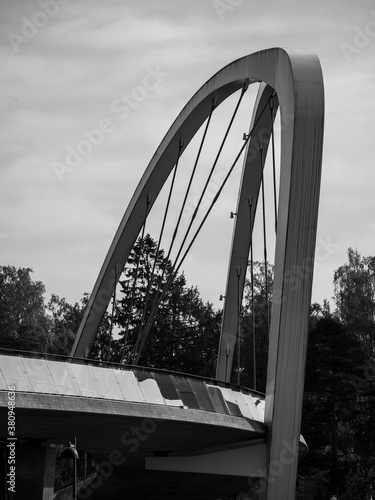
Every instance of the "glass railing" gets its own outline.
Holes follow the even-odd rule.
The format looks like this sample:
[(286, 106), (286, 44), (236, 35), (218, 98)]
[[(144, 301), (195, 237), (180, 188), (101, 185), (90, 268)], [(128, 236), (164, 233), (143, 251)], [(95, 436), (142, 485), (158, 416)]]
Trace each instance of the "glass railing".
[(0, 350), (0, 389), (5, 391), (11, 388), (18, 392), (25, 392), (94, 398), (172, 406), (216, 412), (259, 420), (263, 420), (264, 406), (264, 396), (257, 392), (205, 378), (156, 369), (59, 356), (8, 350)]

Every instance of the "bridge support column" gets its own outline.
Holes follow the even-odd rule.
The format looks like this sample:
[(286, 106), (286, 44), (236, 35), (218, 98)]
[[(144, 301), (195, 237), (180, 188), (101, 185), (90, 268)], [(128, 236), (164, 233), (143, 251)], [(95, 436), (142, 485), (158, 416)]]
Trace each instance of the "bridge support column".
[(51, 445), (47, 443), (39, 441), (39, 442), (31, 441), (33, 442), (27, 442), (22, 446), (17, 446), (16, 451), (16, 479), (15, 494), (8, 494), (8, 500), (23, 500), (27, 498), (29, 500), (52, 500), (54, 491), (54, 475), (55, 467), (56, 445)]

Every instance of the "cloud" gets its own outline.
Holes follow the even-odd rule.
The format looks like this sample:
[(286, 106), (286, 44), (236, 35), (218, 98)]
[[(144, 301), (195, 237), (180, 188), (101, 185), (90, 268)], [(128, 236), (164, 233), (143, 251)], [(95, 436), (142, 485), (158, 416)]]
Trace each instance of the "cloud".
[[(0, 92), (2, 129), (1, 150), (1, 204), (0, 233), (10, 234), (1, 244), (3, 263), (33, 267), (39, 279), (46, 283), (48, 290), (76, 301), (92, 286), (123, 213), (144, 170), (167, 130), (185, 104), (204, 82), (225, 65), (246, 54), (272, 46), (306, 47), (318, 53), (323, 67), (326, 90), (326, 130), (319, 231), (322, 236), (332, 234), (340, 243), (340, 249), (317, 272), (313, 293), (321, 300), (331, 285), (331, 272), (345, 260), (346, 248), (351, 245), (348, 226), (360, 252), (369, 253), (374, 246), (371, 203), (374, 175), (371, 161), (373, 157), (374, 103), (372, 98), (375, 39), (348, 64), (340, 48), (340, 42), (353, 40), (355, 26), (364, 27), (368, 21), (370, 9), (366, 2), (319, 2), (296, 1), (254, 3), (245, 0), (220, 18), (211, 0), (169, 0), (134, 2), (88, 0), (69, 2), (15, 54), (7, 36), (8, 32), (21, 33), (23, 16), (31, 20), (40, 7), (38, 2), (4, 0), (1, 5), (0, 56), (2, 67)], [(218, 214), (212, 214), (212, 228), (207, 230), (208, 241), (197, 242), (186, 270), (187, 276), (203, 290), (204, 300), (213, 300), (219, 307), (218, 297), (225, 287), (227, 259), (221, 251), (231, 241), (229, 211), (235, 210), (237, 194), (231, 186)], [(112, 121), (114, 130), (59, 184), (51, 167), (53, 161), (65, 161), (67, 146), (74, 148), (84, 138), (83, 131), (97, 128), (104, 117)], [(112, 102), (141, 84), (148, 67), (158, 66), (169, 75), (123, 120), (111, 108)], [(206, 272), (197, 265), (202, 255), (206, 258)], [(249, 100), (246, 119), (250, 120), (251, 108)], [(247, 126), (235, 133), (241, 137)]]

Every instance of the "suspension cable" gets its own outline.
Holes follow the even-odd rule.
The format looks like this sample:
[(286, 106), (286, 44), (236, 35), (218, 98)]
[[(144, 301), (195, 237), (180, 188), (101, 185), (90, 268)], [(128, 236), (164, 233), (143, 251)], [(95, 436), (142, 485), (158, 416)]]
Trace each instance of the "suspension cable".
[(250, 195), (248, 199), (249, 204), (250, 218), (250, 261), (251, 283), (251, 299), (252, 321), (252, 328), (253, 350), (253, 379), (254, 389), (255, 391), (257, 386), (256, 375), (256, 339), (255, 316), (255, 312), (254, 303), (255, 305), (254, 296), (254, 270), (253, 247), (253, 233), (252, 210), (252, 199)]
[[(173, 247), (178, 231), (187, 200), (196, 171), (197, 167), (210, 124), (213, 112), (216, 106), (216, 99), (213, 99), (210, 111), (203, 134), (194, 164), (182, 205), (179, 214), (173, 234), (171, 242), (160, 279), (159, 280), (159, 285), (155, 297), (157, 299), (159, 293), (163, 278), (165, 274), (167, 264), (169, 260)], [(147, 305), (148, 305), (149, 291), (148, 293), (147, 300), (145, 305), (144, 312), (140, 326), (139, 334), (141, 334), (141, 329), (142, 331)], [(161, 235), (158, 244), (158, 248), (157, 255), (158, 255), (161, 242)], [(181, 150), (182, 144), (181, 145), (177, 162), (176, 167), (176, 171)], [(152, 276), (154, 275), (154, 272), (156, 260), (155, 259), (154, 266)]]
[(238, 386), (240, 386), (241, 378), (241, 324), (240, 320), (241, 308), (241, 298), (240, 281), (241, 269), (239, 265), (237, 268), (237, 283), (238, 303), (237, 326), (237, 361), (238, 369), (237, 380)]
[[(198, 211), (216, 166), (229, 133), (238, 110), (243, 97), (249, 85), (249, 79), (246, 79), (242, 88), (240, 96), (233, 113), (226, 131), (223, 138), (210, 172), (194, 212), (179, 249), (173, 266), (171, 275), (174, 275), (173, 270), (180, 255)], [(154, 309), (155, 311), (162, 299), (162, 297), (158, 298), (160, 287), (155, 297), (157, 299), (154, 303), (152, 308), (151, 315), (155, 316)], [(212, 104), (211, 111), (204, 135), (204, 139), (205, 139), (208, 127), (213, 111), (216, 106), (215, 99)], [(194, 168), (194, 173), (196, 168), (203, 144), (203, 140), (202, 142)], [(179, 220), (183, 214), (181, 210)], [(188, 189), (190, 190), (191, 184), (190, 181)], [(184, 201), (186, 203), (187, 196), (186, 194)], [(176, 236), (174, 232), (173, 243)], [(167, 281), (166, 289), (169, 286)], [(160, 285), (163, 280), (159, 280)], [(133, 348), (134, 351), (136, 349), (136, 345)]]
[[(221, 193), (228, 179), (236, 165), (238, 160), (242, 154), (250, 139), (254, 130), (268, 105), (271, 98), (271, 95), (265, 104), (262, 110), (248, 135), (247, 135), (245, 140), (231, 167), (228, 172), (221, 185), (205, 215), (199, 226), (197, 230), (179, 263), (177, 267), (176, 267), (179, 254), (176, 258), (173, 267), (177, 272), (180, 268), (189, 251), (200, 231), (217, 200)], [(262, 160), (262, 150), (261, 152), (261, 162)], [(263, 174), (263, 168), (262, 171)]]
[[(164, 265), (157, 292), (155, 296), (155, 299), (153, 307), (155, 306), (163, 279), (165, 274), (166, 269), (172, 250), (178, 231), (181, 219), (191, 187), (195, 174), (198, 163), (208, 130), (211, 120), (213, 112), (216, 106), (216, 99), (213, 99), (210, 112), (201, 141), (189, 181), (188, 185), (181, 208), (179, 214), (175, 228), (173, 232), (172, 238)], [(191, 224), (189, 225), (188, 231), (190, 230)], [(239, 102), (236, 108), (238, 109)], [(185, 242), (187, 233), (184, 240)]]
[(137, 282), (140, 263), (140, 261), (143, 249), (145, 229), (146, 225), (147, 217), (148, 217), (151, 200), (150, 196), (147, 196), (146, 205), (146, 209), (144, 221), (142, 229), (139, 252), (137, 259), (136, 268), (133, 283), (131, 297), (130, 306), (128, 314), (126, 326), (124, 336), (122, 351), (121, 356), (121, 363), (123, 362), (125, 355), (126, 343), (128, 335), (129, 330), (130, 320), (132, 313)]
[[(183, 140), (179, 140), (179, 145), (177, 159), (175, 165), (170, 188), (164, 214), (161, 228), (156, 252), (152, 270), (150, 279), (148, 283), (147, 292), (144, 305), (143, 310), (142, 316), (138, 333), (138, 337), (140, 336), (142, 331), (143, 325), (147, 311), (151, 290), (154, 279), (157, 261), (159, 256), (161, 243), (165, 227), (167, 217), (169, 210), (170, 202), (174, 186), (177, 171), (183, 145)], [(155, 297), (157, 298), (164, 275), (166, 269), (166, 265), (164, 265), (158, 284), (157, 291)]]
[(108, 363), (110, 361), (111, 353), (111, 349), (112, 337), (113, 331), (114, 317), (116, 306), (116, 297), (117, 279), (118, 275), (117, 272), (117, 268), (115, 268), (115, 285), (112, 298), (112, 308), (110, 320), (110, 331), (108, 347), (107, 359)]
[(266, 221), (265, 198), (264, 180), (263, 161), (263, 145), (260, 141), (260, 147), (261, 169), (261, 179), (262, 201), (263, 228), (264, 253), (265, 278), (265, 292), (267, 323), (267, 331), (269, 334), (269, 316), (268, 295), (268, 278), (267, 255), (267, 248), (266, 225)]
[(176, 225), (174, 230), (170, 247), (168, 252), (167, 259), (168, 260), (170, 256), (175, 239), (176, 238), (182, 216), (194, 177), (203, 146), (205, 141), (208, 130), (213, 112), (216, 106), (216, 102), (215, 98), (212, 102), (211, 109), (202, 138), (194, 165), (189, 181), (188, 185), (182, 205), (180, 211)]
[(209, 215), (217, 201), (223, 189), (229, 178), (244, 150), (250, 137), (250, 134), (244, 142), (241, 148), (228, 172), (211, 203), (211, 204), (203, 218), (187, 248), (181, 258), (179, 263), (176, 267), (175, 273), (177, 273), (185, 259), (192, 246), (200, 232)]
[[(217, 201), (225, 185), (243, 152), (250, 138), (250, 133), (242, 145), (242, 146), (226, 176), (221, 185), (204, 217), (194, 235), (180, 261), (178, 264), (175, 262), (172, 268), (172, 271), (164, 289), (159, 298), (156, 305), (153, 309), (142, 333), (142, 335), (146, 338), (153, 323), (159, 306), (169, 288), (169, 287), (177, 275), (178, 272), (187, 255), (209, 215)], [(138, 341), (134, 347), (134, 354), (137, 363), (142, 349), (137, 350), (139, 345), (144, 346), (144, 339)]]
[(175, 259), (175, 263), (177, 262), (181, 254), (182, 250), (192, 226), (193, 223), (198, 213), (199, 209), (216, 166), (224, 146), (233, 123), (241, 102), (245, 93), (248, 88), (249, 84), (249, 80), (247, 78), (242, 88), (240, 96), (233, 113), (226, 131), (223, 138), (215, 159), (205, 184), (191, 219), (182, 242), (180, 246), (179, 250)]
[[(237, 162), (251, 137), (253, 132), (269, 103), (272, 96), (270, 96), (264, 106), (262, 110), (245, 140), (239, 152), (221, 185), (204, 217), (191, 241), (177, 266), (178, 259), (182, 251), (183, 246), (186, 241), (188, 233), (197, 214), (199, 207), (204, 195), (205, 190), (212, 175), (214, 167), (211, 170), (210, 174), (196, 208), (176, 258), (174, 262), (170, 276), (165, 287), (152, 310), (141, 335), (134, 346), (131, 355), (137, 363), (150, 329), (155, 319), (157, 313), (157, 309), (164, 297), (169, 287), (177, 275), (180, 268), (199, 233), (206, 220), (222, 191)], [(230, 126), (233, 120), (244, 93), (247, 89), (248, 85), (248, 80), (242, 90), (240, 98), (237, 104), (236, 109), (232, 117)], [(215, 166), (229, 131), (229, 126), (228, 128), (213, 166)]]

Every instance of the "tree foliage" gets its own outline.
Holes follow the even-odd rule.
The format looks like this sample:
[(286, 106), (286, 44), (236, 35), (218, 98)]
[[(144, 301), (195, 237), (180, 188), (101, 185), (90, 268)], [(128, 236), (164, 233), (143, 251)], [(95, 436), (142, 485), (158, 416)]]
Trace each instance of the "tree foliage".
[[(151, 367), (155, 367), (207, 376), (214, 376), (220, 327), (221, 313), (217, 312), (210, 303), (204, 303), (196, 287), (187, 287), (185, 274), (174, 274), (171, 262), (149, 234), (142, 239), (138, 239), (127, 261), (120, 279), (120, 289), (114, 310), (114, 338), (111, 342), (110, 360), (115, 361), (134, 362)], [(97, 342), (97, 354), (102, 353), (108, 357), (111, 319), (108, 313), (105, 319), (105, 327), (102, 331), (102, 341)], [(153, 315), (156, 308), (158, 313)]]
[[(241, 363), (242, 369), (241, 380), (241, 384), (251, 388), (255, 388), (261, 392), (265, 392), (266, 384), (268, 356), (269, 332), (269, 325), (272, 303), (273, 271), (273, 266), (267, 262), (267, 266), (262, 262), (253, 262), (253, 274), (249, 266), (249, 278), (245, 280), (243, 307), (241, 313)], [(253, 275), (254, 280), (253, 287), (251, 281), (251, 275)], [(255, 362), (254, 359), (254, 337), (255, 339)], [(256, 373), (254, 378), (254, 364)]]
[[(307, 358), (302, 431), (309, 445), (310, 451), (300, 464), (299, 494), (298, 499), (319, 499), (336, 493), (341, 500), (357, 498), (371, 499), (371, 491), (375, 491), (374, 465), (375, 461), (375, 377), (374, 356), (375, 336), (374, 313), (374, 279), (375, 257), (361, 257), (358, 251), (348, 248), (348, 262), (334, 272), (334, 309), (331, 314), (327, 301), (321, 306), (315, 304), (312, 308)], [(310, 491), (309, 496), (304, 496), (304, 491)]]
[(44, 298), (45, 288), (42, 282), (38, 281), (32, 281), (31, 277), (32, 269), (28, 268), (21, 268), (17, 269), (12, 266), (0, 266), (0, 321), (1, 343), (2, 347), (14, 349), (21, 349), (33, 351), (40, 349), (46, 352), (50, 346), (50, 339), (48, 333), (51, 325), (48, 318), (45, 313)]
[(31, 275), (33, 271), (29, 268), (16, 268), (12, 266), (0, 266), (0, 346), (4, 348), (31, 351), (44, 353), (69, 354), (83, 311), (82, 306), (76, 303), (73, 307), (64, 298), (60, 299), (57, 295), (53, 294), (46, 306), (45, 301), (45, 288), (42, 282), (32, 280)]
[(334, 293), (336, 309), (336, 313), (340, 321), (351, 331), (358, 337), (366, 353), (374, 360), (375, 348), (375, 337), (374, 333), (375, 327), (375, 257), (370, 256), (366, 257), (360, 255), (359, 251), (348, 248), (348, 262), (338, 268), (334, 274)]
[(338, 491), (351, 467), (352, 461), (357, 448), (357, 444), (353, 430), (358, 416), (357, 396), (353, 383), (353, 377), (360, 375), (363, 364), (363, 358), (361, 346), (358, 340), (345, 329), (338, 321), (331, 317), (320, 317), (309, 335), (306, 369), (304, 401), (302, 424), (302, 432), (309, 446), (308, 456), (301, 462), (300, 471), (304, 476), (309, 478), (310, 488), (315, 484), (317, 498), (321, 495), (322, 481), (323, 477), (331, 494)]
[(53, 293), (47, 305), (47, 311), (52, 321), (52, 326), (50, 330), (50, 348), (48, 352), (59, 354), (68, 355), (72, 347), (75, 337), (77, 331), (82, 318), (85, 299), (83, 299), (81, 304), (76, 303), (72, 305), (67, 302), (65, 298), (61, 298)]
[[(336, 494), (340, 500), (359, 498), (370, 500), (375, 485), (375, 257), (364, 257), (356, 250), (348, 248), (348, 261), (335, 271), (333, 278), (334, 288), (334, 303), (332, 311), (328, 301), (311, 305), (302, 426), (301, 432), (309, 445), (309, 452), (299, 465), (297, 500), (319, 500)], [(143, 365), (212, 377), (215, 371), (222, 313), (203, 301), (197, 288), (188, 286), (184, 274), (173, 273), (172, 263), (148, 234), (144, 239), (139, 238), (121, 274), (119, 289), (103, 320), (91, 351), (91, 357), (105, 361), (137, 361)], [(32, 280), (32, 270), (0, 265), (0, 347), (63, 354), (69, 353), (88, 299), (86, 294), (80, 303), (71, 304), (54, 294), (46, 304), (44, 283)], [(240, 361), (241, 385), (254, 388), (254, 333), (255, 329), (256, 389), (265, 392), (267, 369), (269, 319), (271, 309), (273, 269), (268, 263), (266, 284), (264, 263), (255, 262), (254, 267), (254, 283), (246, 279), (240, 326)], [(236, 498), (253, 498), (250, 490), (239, 494)], [(232, 381), (237, 382), (237, 372)]]

